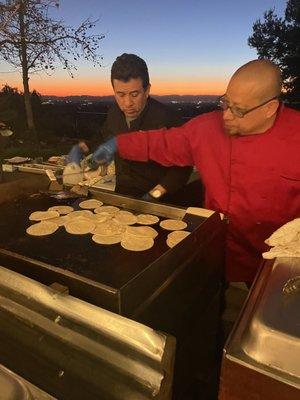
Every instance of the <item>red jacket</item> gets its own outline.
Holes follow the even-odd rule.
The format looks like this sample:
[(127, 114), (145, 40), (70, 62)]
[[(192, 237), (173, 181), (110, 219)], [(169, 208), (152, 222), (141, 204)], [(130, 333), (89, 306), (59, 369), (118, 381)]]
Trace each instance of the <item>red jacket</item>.
[(229, 136), (224, 133), (222, 126), (222, 113), (217, 111), (202, 115), (191, 120), (179, 128), (163, 129), (146, 132), (138, 132), (118, 136), (118, 151), (123, 158), (141, 161), (154, 160), (166, 166), (175, 165), (183, 166), (195, 165), (201, 175), (206, 191), (206, 207), (224, 213), (229, 219), (227, 238), (226, 273), (227, 281), (252, 281), (261, 262), (261, 253), (267, 249), (264, 240), (276, 229), (284, 223), (300, 215), (300, 112), (282, 107), (272, 128), (262, 134), (242, 136)]

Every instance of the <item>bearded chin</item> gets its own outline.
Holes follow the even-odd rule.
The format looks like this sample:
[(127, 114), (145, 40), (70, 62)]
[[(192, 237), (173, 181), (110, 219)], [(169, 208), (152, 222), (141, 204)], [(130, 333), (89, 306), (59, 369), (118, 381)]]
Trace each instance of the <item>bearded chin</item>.
[(236, 128), (230, 127), (226, 127), (226, 125), (224, 125), (223, 128), (225, 133), (229, 136), (231, 136), (238, 135), (239, 133)]

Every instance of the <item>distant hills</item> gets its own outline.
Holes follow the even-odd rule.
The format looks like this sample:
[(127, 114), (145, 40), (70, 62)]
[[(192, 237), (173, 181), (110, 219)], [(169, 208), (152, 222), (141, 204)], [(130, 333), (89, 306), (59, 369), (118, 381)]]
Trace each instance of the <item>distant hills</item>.
[[(152, 95), (152, 97), (162, 102), (167, 103), (191, 103), (214, 102), (217, 100), (219, 96), (213, 95), (165, 95), (161, 96), (157, 95)], [(73, 96), (41, 96), (44, 102), (61, 102), (83, 103), (106, 102), (111, 102), (114, 100), (114, 96), (98, 96), (78, 95)]]

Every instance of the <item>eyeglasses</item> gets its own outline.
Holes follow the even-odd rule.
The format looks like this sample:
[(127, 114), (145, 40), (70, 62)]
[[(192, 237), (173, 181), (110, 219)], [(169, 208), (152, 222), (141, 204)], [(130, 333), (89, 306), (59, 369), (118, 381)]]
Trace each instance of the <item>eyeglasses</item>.
[(242, 118), (247, 114), (255, 110), (273, 100), (278, 99), (278, 96), (275, 96), (260, 104), (250, 109), (246, 110), (239, 109), (238, 107), (233, 106), (229, 106), (228, 100), (226, 99), (226, 95), (222, 95), (219, 99), (219, 105), (222, 110), (225, 111), (228, 109), (230, 109), (231, 113), (235, 116), (239, 118)]

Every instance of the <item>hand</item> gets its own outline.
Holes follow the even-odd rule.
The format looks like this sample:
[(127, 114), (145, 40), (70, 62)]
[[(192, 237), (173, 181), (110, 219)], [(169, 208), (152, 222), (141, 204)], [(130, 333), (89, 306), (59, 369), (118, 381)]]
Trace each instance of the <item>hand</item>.
[(82, 160), (84, 156), (84, 152), (82, 148), (79, 144), (73, 146), (67, 157), (68, 163), (74, 163), (78, 165), (80, 165), (80, 161)]
[(99, 165), (103, 165), (108, 164), (113, 160), (115, 152), (117, 151), (117, 145), (116, 138), (112, 138), (107, 141), (98, 147), (97, 149), (87, 161), (88, 161), (88, 166), (92, 169), (96, 169)]

